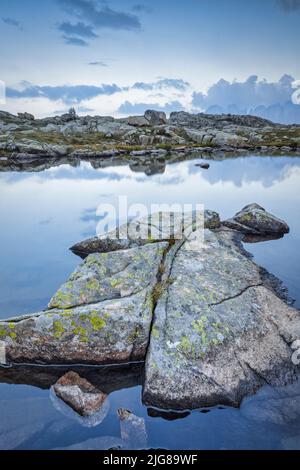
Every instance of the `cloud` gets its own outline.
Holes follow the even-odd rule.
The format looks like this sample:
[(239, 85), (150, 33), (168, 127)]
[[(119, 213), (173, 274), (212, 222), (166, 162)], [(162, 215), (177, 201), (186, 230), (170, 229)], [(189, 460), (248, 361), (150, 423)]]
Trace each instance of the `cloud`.
[(182, 104), (177, 101), (173, 101), (164, 105), (161, 105), (157, 103), (133, 103), (126, 101), (119, 107), (118, 112), (121, 114), (129, 115), (132, 114), (144, 114), (147, 109), (153, 109), (167, 113), (175, 111), (180, 111), (184, 109)]
[(290, 12), (300, 9), (300, 0), (278, 0), (280, 5), (283, 10)]
[(137, 30), (141, 29), (141, 22), (136, 14), (114, 10), (104, 3), (100, 6), (91, 0), (57, 0), (63, 9), (71, 16), (81, 20), (74, 24), (67, 20), (58, 26), (58, 30), (64, 33), (63, 38), (66, 44), (78, 46), (89, 46), (87, 39), (94, 39), (98, 37), (95, 30), (105, 29), (122, 30)]
[(141, 26), (140, 20), (137, 15), (116, 10), (115, 10), (104, 4), (98, 8), (96, 3), (90, 0), (58, 0), (62, 7), (69, 13), (88, 22), (92, 26), (96, 29), (105, 28), (119, 30), (139, 30)]
[(106, 67), (108, 66), (107, 63), (106, 63), (103, 61), (92, 61), (91, 63), (90, 61), (88, 65), (98, 67)]
[(204, 111), (213, 114), (229, 113), (234, 114), (253, 114), (282, 123), (295, 123), (300, 122), (300, 106), (292, 103), (291, 99), (295, 89), (293, 88), (294, 78), (289, 75), (283, 75), (278, 82), (268, 82), (265, 80), (260, 80), (254, 75), (242, 82), (235, 81), (229, 82), (223, 79), (212, 85), (205, 94), (201, 92), (194, 92), (192, 96), (192, 105), (195, 111)]
[[(160, 78), (155, 82), (137, 82), (130, 86), (120, 86), (116, 84), (47, 86), (43, 85), (35, 85), (24, 81), (20, 83), (20, 88), (6, 87), (9, 109), (19, 111), (21, 106), (28, 111), (28, 100), (31, 100), (31, 112), (37, 109), (39, 114), (56, 110), (65, 107), (75, 106), (78, 112), (85, 113), (102, 113), (117, 115), (126, 115), (143, 114), (145, 110), (151, 108), (163, 111), (167, 113), (184, 110), (192, 112), (205, 112), (211, 114), (251, 114), (285, 124), (300, 123), (300, 105), (292, 102), (292, 97), (296, 90), (296, 83), (291, 75), (283, 75), (278, 81), (270, 82), (253, 75), (244, 81), (229, 81), (222, 79), (209, 87), (206, 93), (199, 91), (194, 91), (189, 83), (181, 79)], [(88, 63), (91, 66), (104, 66), (105, 62), (100, 60)]]
[(139, 13), (152, 13), (153, 11), (154, 10), (150, 7), (146, 5), (142, 4), (136, 4), (132, 6), (132, 11)]
[(12, 18), (8, 17), (2, 17), (2, 21), (6, 24), (10, 26), (12, 26), (18, 28), (19, 30), (23, 30), (23, 28), (20, 22)]
[(72, 24), (69, 22), (63, 22), (58, 26), (58, 30), (69, 36), (77, 36), (85, 38), (94, 38), (98, 37), (96, 33), (95, 33), (90, 25), (87, 25), (81, 22), (79, 22), (76, 24)]
[[(37, 85), (24, 81), (20, 83), (20, 88), (6, 87), (7, 98), (20, 99), (30, 99), (45, 98), (51, 101), (56, 101), (61, 100), (65, 105), (78, 104), (87, 100), (91, 100), (100, 96), (110, 96), (119, 93), (124, 93), (124, 102), (127, 94), (129, 99), (121, 105), (123, 107), (127, 106), (131, 109), (140, 109), (144, 107), (144, 103), (146, 108), (153, 107), (157, 107), (167, 112), (177, 107), (182, 109), (182, 105), (177, 101), (178, 95), (178, 91), (185, 91), (190, 85), (182, 80), (178, 79), (169, 79), (165, 78), (152, 83), (138, 82), (131, 86), (122, 87), (115, 84), (87, 85), (71, 85), (53, 86)], [(106, 63), (102, 61), (89, 62), (89, 66), (96, 66), (105, 67)], [(151, 98), (160, 101), (160, 104), (146, 104), (147, 100), (151, 103)], [(140, 103), (137, 105), (131, 102), (134, 95), (135, 97), (134, 101)], [(155, 94), (152, 90), (159, 90), (163, 92)], [(82, 41), (77, 38), (70, 38), (75, 41)], [(83, 106), (90, 106), (90, 103), (83, 103)], [(163, 105), (164, 101), (170, 105)], [(120, 106), (120, 101), (117, 105)]]
[(191, 85), (187, 82), (180, 79), (172, 79), (164, 78), (164, 79), (157, 80), (159, 81), (149, 83), (145, 82), (137, 82), (131, 87), (134, 89), (147, 91), (151, 91), (159, 89), (169, 88), (173, 88), (179, 91), (185, 91)]
[(277, 82), (268, 82), (265, 80), (259, 80), (256, 74), (248, 77), (244, 82), (240, 82), (236, 81), (230, 82), (223, 79), (220, 80), (209, 88), (206, 94), (194, 92), (193, 97), (193, 104), (195, 107), (205, 109), (211, 106), (217, 105), (225, 108), (234, 105), (241, 109), (246, 110), (250, 107), (261, 105), (270, 105), (276, 103), (284, 103), (291, 100), (294, 78), (289, 75), (285, 75)]
[(78, 85), (70, 86), (66, 85), (62, 86), (49, 86), (29, 85), (22, 90), (18, 90), (13, 88), (7, 88), (7, 98), (46, 98), (52, 101), (62, 100), (65, 104), (74, 104), (79, 103), (84, 100), (88, 100), (101, 95), (112, 95), (122, 90), (121, 88), (114, 84), (111, 85), (103, 84), (99, 86), (85, 85)]
[(75, 37), (63, 35), (62, 37), (64, 40), (65, 44), (70, 45), (77, 46), (86, 47), (90, 44), (89, 43), (82, 39)]

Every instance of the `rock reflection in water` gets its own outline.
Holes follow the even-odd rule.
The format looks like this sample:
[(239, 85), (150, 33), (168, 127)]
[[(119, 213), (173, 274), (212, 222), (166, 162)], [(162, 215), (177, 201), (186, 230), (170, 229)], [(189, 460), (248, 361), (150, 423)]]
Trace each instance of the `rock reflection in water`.
[(49, 389), (65, 374), (70, 370), (75, 371), (82, 377), (89, 381), (94, 387), (99, 389), (108, 395), (113, 392), (121, 389), (134, 387), (142, 384), (143, 371), (144, 367), (144, 363), (134, 363), (134, 364), (119, 366), (90, 367), (78, 366), (38, 366), (16, 365), (10, 368), (0, 368), (0, 382), (10, 384), (19, 384), (28, 385), (44, 389)]

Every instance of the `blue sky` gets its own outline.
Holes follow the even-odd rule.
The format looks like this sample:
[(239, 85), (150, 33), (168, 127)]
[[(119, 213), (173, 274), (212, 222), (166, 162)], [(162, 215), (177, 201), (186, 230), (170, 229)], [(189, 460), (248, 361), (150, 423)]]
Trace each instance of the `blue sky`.
[[(1, 0), (0, 23), (1, 52), (0, 59), (0, 79), (5, 82), (8, 89), (7, 104), (0, 107), (14, 112), (32, 109), (37, 114), (44, 115), (63, 110), (70, 105), (70, 94), (74, 99), (79, 111), (102, 114), (120, 114), (120, 111), (142, 109), (143, 105), (154, 104), (171, 110), (172, 104), (189, 110), (193, 108), (193, 94), (206, 91), (222, 78), (230, 82), (236, 80), (242, 83), (255, 74), (259, 81), (263, 79), (275, 84), (285, 73), (300, 80), (299, 46), (300, 42), (300, 0), (107, 0)], [(175, 86), (175, 79), (189, 84), (184, 88)], [(148, 87), (132, 87), (136, 82), (153, 85)], [(31, 89), (30, 93), (16, 94), (23, 90)], [(91, 93), (90, 86), (95, 87), (95, 94)], [(81, 88), (71, 88), (80, 84)]]

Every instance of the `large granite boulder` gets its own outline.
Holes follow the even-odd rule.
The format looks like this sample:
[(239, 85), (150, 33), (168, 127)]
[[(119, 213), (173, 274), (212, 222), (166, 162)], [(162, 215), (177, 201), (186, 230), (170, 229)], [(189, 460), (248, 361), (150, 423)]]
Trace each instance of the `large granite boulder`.
[(34, 115), (31, 114), (27, 112), (23, 112), (25, 113), (18, 113), (18, 117), (23, 120), (30, 121), (34, 121), (35, 119)]
[(162, 125), (167, 123), (167, 121), (166, 114), (163, 112), (161, 112), (153, 110), (147, 110), (144, 115), (145, 118), (151, 126)]
[(282, 220), (271, 214), (258, 204), (250, 204), (245, 207), (232, 218), (221, 223), (230, 228), (241, 232), (248, 235), (283, 235), (289, 233), (289, 226)]
[(245, 253), (240, 245), (238, 235), (224, 229), (218, 232), (207, 231), (204, 245), (197, 250), (188, 250), (184, 243), (169, 253), (166, 259), (167, 268), (162, 282), (165, 286), (155, 308), (154, 318), (146, 362), (146, 376), (143, 395), (146, 404), (166, 408), (191, 408), (214, 405), (220, 403), (236, 406), (244, 396), (253, 393), (266, 382), (275, 385), (281, 385), (294, 380), (298, 369), (291, 359), (292, 354), (291, 343), (300, 336), (300, 316), (298, 311), (286, 305), (273, 291), (266, 287), (259, 267)]

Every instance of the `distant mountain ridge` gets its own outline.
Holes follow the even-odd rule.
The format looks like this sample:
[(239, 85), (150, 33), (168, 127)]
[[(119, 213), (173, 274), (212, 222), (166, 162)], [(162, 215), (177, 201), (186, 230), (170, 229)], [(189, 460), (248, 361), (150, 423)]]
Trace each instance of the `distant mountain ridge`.
[(233, 104), (224, 107), (217, 105), (213, 105), (206, 109), (205, 113), (210, 114), (224, 114), (247, 115), (251, 115), (263, 118), (277, 123), (289, 125), (290, 124), (300, 124), (300, 105), (295, 104), (288, 100), (285, 104), (279, 104), (281, 103), (273, 104), (268, 106), (264, 105), (260, 105), (253, 107), (248, 110), (237, 106)]

